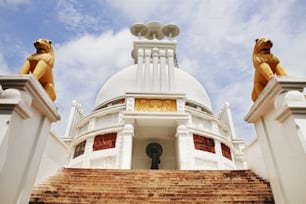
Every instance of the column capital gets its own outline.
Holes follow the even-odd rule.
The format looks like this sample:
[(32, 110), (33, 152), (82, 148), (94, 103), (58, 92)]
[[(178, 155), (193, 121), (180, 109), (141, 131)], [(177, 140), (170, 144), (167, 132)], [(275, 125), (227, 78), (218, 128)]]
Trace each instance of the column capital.
[(125, 135), (129, 134), (128, 135), (134, 136), (134, 127), (133, 123), (126, 123), (123, 128), (122, 131), (123, 134)]
[(183, 136), (188, 136), (189, 131), (188, 130), (186, 124), (180, 124), (177, 126), (176, 133), (176, 137)]
[(151, 49), (145, 49), (145, 56), (147, 57), (151, 57)]
[(174, 55), (174, 51), (171, 49), (167, 49), (167, 56), (169, 57), (173, 57)]
[(166, 55), (166, 50), (162, 49), (159, 51), (161, 57), (165, 57)]
[(138, 57), (143, 57), (144, 53), (144, 49), (140, 48), (137, 50)]
[(159, 53), (159, 49), (156, 47), (155, 47), (152, 49), (152, 53), (153, 57), (158, 57)]

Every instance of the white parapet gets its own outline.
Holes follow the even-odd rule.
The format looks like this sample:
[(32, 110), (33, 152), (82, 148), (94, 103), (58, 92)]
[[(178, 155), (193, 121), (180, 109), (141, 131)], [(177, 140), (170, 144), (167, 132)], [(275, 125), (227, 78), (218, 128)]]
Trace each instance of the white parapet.
[(32, 75), (9, 75), (7, 76), (0, 76), (0, 84), (3, 88), (0, 92), (0, 156), (0, 193), (1, 203), (11, 204), (22, 203), (28, 203), (37, 172), (39, 167), (49, 133), (50, 129), (51, 123), (61, 119), (54, 104), (40, 84)]
[(276, 203), (281, 204), (302, 204), (306, 203), (306, 196), (305, 192), (306, 186), (306, 179), (305, 175), (306, 165), (306, 153), (305, 149), (306, 133), (306, 100), (303, 91), (306, 86), (306, 78), (284, 77), (276, 77), (270, 80), (262, 93), (251, 108), (245, 119), (248, 122), (254, 123), (257, 133), (258, 141), (262, 151), (264, 161), (267, 168), (268, 176)]

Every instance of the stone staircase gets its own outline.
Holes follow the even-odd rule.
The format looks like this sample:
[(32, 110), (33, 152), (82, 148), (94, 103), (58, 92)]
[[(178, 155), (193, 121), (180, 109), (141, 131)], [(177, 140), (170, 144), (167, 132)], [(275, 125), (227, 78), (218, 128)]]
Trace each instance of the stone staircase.
[(33, 188), (30, 204), (51, 204), (61, 203), (86, 204), (109, 203), (194, 203), (207, 203), (211, 204), (218, 203), (274, 203), (273, 197), (269, 183), (258, 177), (252, 172), (248, 170), (198, 170), (187, 171), (177, 170), (115, 170), (93, 169), (80, 169), (64, 168), (56, 175), (51, 177), (45, 182)]

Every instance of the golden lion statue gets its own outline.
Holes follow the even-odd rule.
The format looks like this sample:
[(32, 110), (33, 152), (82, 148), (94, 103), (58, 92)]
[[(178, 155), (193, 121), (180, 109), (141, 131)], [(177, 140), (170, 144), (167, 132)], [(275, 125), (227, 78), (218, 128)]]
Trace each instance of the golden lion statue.
[(287, 75), (280, 63), (278, 58), (270, 52), (271, 48), (272, 48), (273, 44), (271, 40), (267, 38), (259, 38), (261, 39), (256, 39), (256, 41), (253, 52), (253, 62), (255, 70), (254, 80), (254, 84), (252, 94), (252, 100), (255, 101), (261, 93), (270, 79), (275, 75), (281, 76), (285, 76)]
[(31, 72), (35, 78), (39, 81), (44, 88), (47, 93), (53, 101), (56, 99), (55, 87), (54, 86), (53, 72), (52, 72), (54, 64), (54, 52), (52, 47), (52, 43), (50, 40), (44, 39), (38, 39), (34, 42), (34, 46), (36, 49), (36, 53), (33, 54), (29, 56), (23, 65), (19, 72), (19, 74), (27, 74)]

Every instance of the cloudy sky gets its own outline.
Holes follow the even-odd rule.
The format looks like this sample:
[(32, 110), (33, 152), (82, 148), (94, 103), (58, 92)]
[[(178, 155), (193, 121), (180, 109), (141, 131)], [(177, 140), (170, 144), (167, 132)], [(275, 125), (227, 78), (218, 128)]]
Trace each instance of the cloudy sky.
[(306, 76), (306, 0), (300, 0), (203, 0), (93, 0), (89, 1), (77, 0), (0, 0), (0, 74), (16, 74), (27, 56), (35, 51), (32, 42), (38, 38), (47, 38), (53, 41), (56, 58), (54, 71), (57, 94), (56, 105), (62, 117), (61, 121), (53, 125), (53, 129), (60, 135), (64, 134), (71, 105), (71, 101), (75, 99), (81, 103), (86, 114), (92, 111), (97, 94), (104, 82), (113, 74), (119, 70), (133, 63), (131, 53), (134, 36), (130, 34), (129, 27), (135, 23), (145, 23), (157, 20), (163, 24), (175, 23), (180, 27), (181, 32), (177, 39), (177, 54), (179, 66), (197, 78), (207, 91), (211, 99), (214, 114), (217, 115), (224, 102), (230, 102), (237, 135), (249, 141), (256, 135), (252, 124), (248, 124), (244, 121), (244, 117), (252, 105), (250, 95), (252, 88), (254, 70), (251, 58), (255, 39), (259, 37), (269, 37), (274, 41), (273, 53), (279, 57), (288, 74), (295, 76)]

